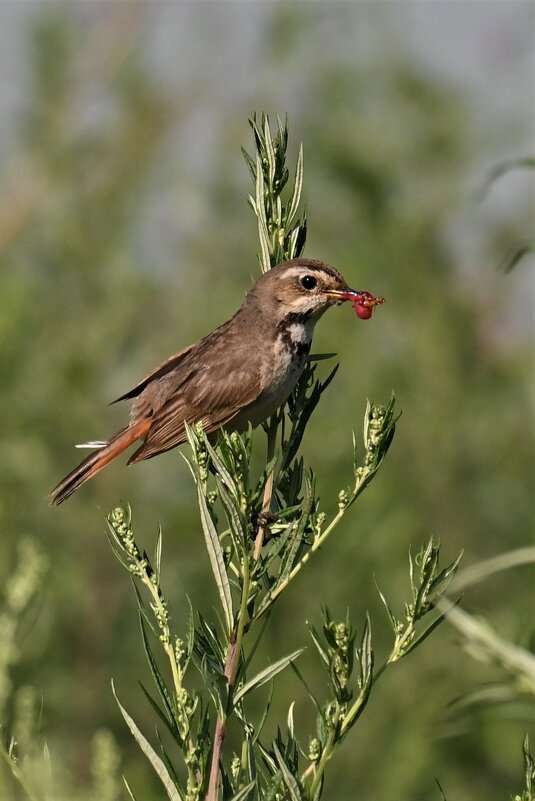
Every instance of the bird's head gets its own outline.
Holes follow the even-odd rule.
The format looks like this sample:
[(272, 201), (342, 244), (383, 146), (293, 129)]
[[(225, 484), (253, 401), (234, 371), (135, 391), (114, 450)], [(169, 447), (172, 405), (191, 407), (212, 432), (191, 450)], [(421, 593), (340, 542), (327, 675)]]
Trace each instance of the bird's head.
[(264, 308), (268, 308), (276, 317), (283, 317), (289, 314), (304, 315), (315, 322), (331, 306), (340, 304), (345, 301), (351, 301), (358, 316), (364, 319), (371, 317), (373, 306), (383, 302), (383, 298), (376, 298), (368, 292), (351, 289), (341, 274), (334, 268), (322, 261), (302, 258), (298, 258), (281, 263), (262, 276), (257, 282), (249, 294)]

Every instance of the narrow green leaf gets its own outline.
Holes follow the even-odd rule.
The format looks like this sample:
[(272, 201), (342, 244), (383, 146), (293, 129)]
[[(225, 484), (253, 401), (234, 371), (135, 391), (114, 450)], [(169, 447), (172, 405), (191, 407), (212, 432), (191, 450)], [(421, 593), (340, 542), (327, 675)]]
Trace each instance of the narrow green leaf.
[(286, 764), (275, 742), (273, 746), (277, 763), (281, 772), (283, 781), (290, 794), (291, 801), (303, 801), (299, 786), (297, 781)]
[(207, 506), (205, 498), (199, 486), (198, 489), (198, 501), (201, 514), (201, 521), (211, 564), (213, 573), (216, 581), (227, 626), (227, 633), (230, 635), (233, 623), (233, 613), (231, 591), (229, 582), (225, 567), (222, 549), (217, 532), (214, 525)]
[(266, 628), (271, 618), (272, 610), (268, 610), (267, 614), (264, 617), (254, 642), (250, 649), (244, 664), (245, 671), (247, 671), (253, 659), (255, 654), (264, 634)]
[[(194, 482), (197, 483), (198, 476), (193, 463), (192, 462), (184, 453), (180, 452), (180, 456), (182, 457), (189, 469), (193, 478)], [(190, 446), (191, 444), (191, 439), (190, 441)]]
[(186, 595), (189, 609), (186, 632), (186, 653), (185, 653), (183, 670), (185, 671), (189, 663), (194, 649), (195, 639), (194, 612), (190, 597)]
[(210, 673), (219, 674), (223, 674), (225, 657), (222, 646), (217, 635), (200, 613), (198, 613), (199, 625), (195, 631), (194, 654), (194, 659), (195, 663), (203, 673), (207, 667)]
[[(260, 736), (268, 716), (271, 705), (273, 699), (274, 689), (274, 683), (271, 681), (270, 686), (269, 695), (267, 701), (264, 705), (264, 709), (262, 715), (258, 724), (255, 731), (253, 742), (254, 743), (258, 740)], [(293, 663), (290, 663), (292, 667), (293, 667)]]
[(293, 662), (289, 665), (298, 678), (302, 684), (308, 696), (316, 708), (317, 712), (321, 715), (321, 706), (320, 704), (314, 695), (310, 687), (296, 665)]
[(288, 136), (288, 115), (286, 112), (284, 123), (277, 112), (276, 118), (277, 122), (278, 134), (283, 146), (284, 152), (286, 151), (286, 147)]
[(122, 779), (127, 791), (132, 801), (137, 801), (137, 800), (132, 791), (127, 781), (125, 776), (123, 774)]
[(288, 259), (295, 258), (297, 255), (297, 245), (299, 233), (299, 229), (297, 226), (290, 234), (287, 238), (287, 243)]
[(179, 732), (169, 721), (164, 712), (150, 694), (141, 681), (138, 680), (139, 685), (146, 698), (153, 710), (164, 724), (174, 738), (181, 740)]
[(370, 689), (373, 676), (373, 662), (374, 658), (372, 646), (371, 623), (369, 615), (367, 612), (366, 621), (362, 637), (361, 644), (358, 655), (360, 663), (361, 685), (361, 689), (364, 693)]
[(333, 352), (332, 353), (314, 354), (309, 355), (307, 360), (310, 362), (316, 362), (330, 359), (335, 357), (339, 354)]
[(281, 567), (277, 582), (277, 585), (281, 584), (287, 577), (292, 569), (300, 547), (302, 544), (304, 532), (309, 520), (312, 507), (315, 499), (313, 487), (309, 487), (307, 496), (304, 501), (301, 517), (297, 526), (295, 533), (292, 537), (288, 548), (283, 555)]
[(533, 797), (535, 774), (535, 764), (530, 750), (529, 735), (527, 732), (523, 742), (523, 752), (525, 764), (526, 791), (529, 799)]
[(264, 746), (260, 742), (258, 743), (260, 752), (269, 770), (274, 774), (277, 770), (277, 765), (275, 761), (271, 756)]
[(248, 168), (250, 172), (253, 183), (256, 179), (255, 170), (255, 163), (254, 161), (242, 145), (241, 151)]
[(299, 414), (298, 420), (294, 425), (289, 440), (287, 449), (283, 456), (281, 471), (285, 470), (297, 453), (303, 437), (306, 426), (323, 393), (329, 385), (338, 371), (339, 365), (336, 365), (323, 383), (317, 381), (313, 390)]
[(293, 254), (294, 257), (298, 257), (302, 254), (306, 242), (307, 232), (307, 220), (306, 216), (307, 212), (305, 207), (304, 211), (303, 211), (300, 225), (297, 228), (297, 235), (295, 243)]
[(301, 143), (299, 151), (297, 162), (293, 193), (288, 210), (287, 219), (287, 227), (289, 228), (297, 212), (300, 200), (303, 182), (303, 174), (304, 170), (303, 161), (303, 147)]
[(421, 584), (418, 590), (414, 606), (414, 619), (417, 620), (421, 615), (425, 613), (430, 589), (438, 568), (439, 554), (439, 549), (434, 546), (431, 540), (423, 555), (423, 560), (421, 572), (422, 579)]
[[(277, 537), (272, 539), (269, 544), (269, 551), (264, 563), (267, 569), (274, 561), (285, 549), (288, 541), (292, 534), (292, 528), (294, 524), (294, 521), (290, 521)], [(300, 504), (294, 511), (296, 511), (301, 508)]]
[(275, 453), (273, 457), (266, 465), (255, 487), (251, 500), (251, 507), (254, 508), (261, 501), (267, 480), (274, 471), (279, 458), (278, 453)]
[(228, 491), (232, 493), (232, 495), (236, 497), (238, 493), (236, 482), (218, 452), (206, 438), (205, 440), (205, 444), (213, 464), (222, 481), (225, 485)]
[(216, 481), (219, 494), (232, 534), (239, 537), (242, 542), (246, 532), (246, 521), (242, 511), (235, 499), (227, 490), (224, 484), (218, 478)]
[(208, 674), (205, 670), (204, 676), (206, 687), (211, 697), (217, 712), (219, 718), (223, 717), (224, 711), (227, 707), (228, 697), (228, 681), (226, 677), (223, 673), (218, 673), (211, 671)]
[(121, 713), (127, 725), (142, 751), (149, 761), (160, 779), (170, 801), (183, 801), (182, 797), (175, 785), (164, 763), (151, 746), (120, 702), (117, 696), (114, 685), (112, 680), (112, 690)]
[(276, 224), (279, 229), (279, 245), (283, 246), (282, 245), (283, 241), (283, 237), (282, 220), (282, 202), (280, 196), (277, 196), (276, 200), (275, 209), (275, 220)]
[(234, 704), (236, 704), (249, 692), (253, 689), (262, 685), (267, 682), (286, 667), (304, 651), (304, 648), (301, 648), (274, 663), (263, 670), (250, 680), (243, 685), (234, 695)]
[(275, 152), (268, 117), (266, 116), (264, 120), (263, 140), (266, 158), (268, 163), (268, 181), (270, 188), (273, 186), (274, 178), (275, 178), (276, 164)]
[(295, 737), (294, 714), (293, 715), (294, 710), (295, 702), (294, 700), (290, 705), (287, 716), (287, 728), (290, 736), (294, 741)]
[(249, 123), (253, 131), (255, 142), (256, 147), (259, 152), (262, 152), (263, 148), (262, 143), (263, 138), (256, 121), (256, 115), (254, 115), (249, 119)]
[(252, 781), (244, 787), (235, 795), (229, 801), (244, 801), (248, 798), (252, 791), (256, 786), (256, 781)]
[(463, 555), (463, 551), (461, 551), (458, 557), (449, 565), (441, 571), (431, 583), (429, 590), (429, 594), (432, 594), (438, 597), (442, 597), (445, 593), (452, 581), (455, 575)]
[(138, 683), (143, 694), (149, 703), (153, 710), (158, 716), (173, 737), (180, 742), (182, 739), (179, 732), (170, 724), (163, 710), (154, 699), (143, 683), (138, 678)]
[(140, 623), (143, 644), (145, 652), (154, 681), (164, 704), (168, 719), (167, 723), (174, 728), (176, 724), (174, 715), (173, 704), (164, 679), (161, 674), (149, 644), (143, 621), (141, 614), (139, 619)]
[(256, 212), (258, 223), (258, 230), (261, 249), (261, 262), (262, 272), (267, 272), (271, 267), (269, 239), (264, 201), (264, 194), (265, 188), (260, 157), (257, 154), (256, 163), (256, 185), (255, 198)]
[(160, 747), (162, 756), (165, 764), (175, 786), (179, 791), (182, 796), (183, 789), (180, 784), (180, 782), (174, 767), (162, 741), (158, 728), (156, 726), (156, 734)]
[[(418, 637), (413, 640), (403, 654), (405, 656), (421, 644), (446, 618), (448, 613), (443, 613), (438, 616)], [(456, 606), (460, 601), (462, 599), (458, 599), (452, 606)]]
[(132, 576), (132, 585), (136, 596), (136, 600), (138, 605), (138, 611), (145, 621), (154, 635), (158, 638), (160, 633), (151, 619), (140, 592), (136, 582)]
[(418, 591), (418, 587), (415, 578), (414, 559), (413, 561), (411, 545), (409, 548), (408, 554), (409, 560), (409, 573), (412, 595), (413, 595), (413, 599), (415, 602), (417, 597)]
[(397, 632), (398, 622), (393, 613), (385, 597), (380, 588), (375, 575), (374, 576), (374, 581), (381, 600), (388, 614), (393, 630), (396, 635)]
[(107, 537), (113, 553), (117, 559), (126, 570), (129, 570), (132, 563), (131, 559), (124, 550), (122, 544), (109, 523), (108, 524), (108, 529), (106, 532)]
[[(246, 722), (245, 727), (245, 739), (242, 744), (241, 765), (241, 772), (243, 776), (243, 780), (247, 779), (251, 782), (256, 783), (257, 779), (257, 774), (256, 757), (254, 745), (253, 732), (250, 727)], [(273, 682), (270, 686), (272, 691)]]
[(318, 636), (315, 630), (312, 626), (309, 626), (309, 632), (312, 639), (322, 659), (327, 666), (329, 666), (330, 662), (329, 656), (324, 649), (321, 644)]
[(160, 581), (161, 568), (162, 548), (162, 530), (159, 524), (157, 539), (155, 549), (155, 556), (154, 560), (155, 570), (155, 575), (159, 584)]

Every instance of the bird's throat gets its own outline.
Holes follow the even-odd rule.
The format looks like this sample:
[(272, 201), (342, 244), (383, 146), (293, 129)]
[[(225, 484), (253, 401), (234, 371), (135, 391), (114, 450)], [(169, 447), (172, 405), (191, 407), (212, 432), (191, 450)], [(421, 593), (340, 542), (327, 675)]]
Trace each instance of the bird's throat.
[(300, 361), (304, 361), (308, 355), (310, 349), (314, 327), (316, 321), (310, 312), (300, 313), (291, 312), (281, 319), (277, 326), (277, 337), (283, 349), (287, 349), (289, 358), (292, 360), (296, 358)]

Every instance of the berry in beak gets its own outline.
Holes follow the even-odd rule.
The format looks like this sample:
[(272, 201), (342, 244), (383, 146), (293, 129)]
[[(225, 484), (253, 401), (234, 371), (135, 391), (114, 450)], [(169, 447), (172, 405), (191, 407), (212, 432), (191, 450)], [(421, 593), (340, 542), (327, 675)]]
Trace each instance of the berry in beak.
[(342, 290), (332, 290), (327, 293), (338, 299), (343, 301), (347, 300), (351, 302), (357, 316), (361, 319), (369, 319), (372, 315), (374, 307), (384, 303), (384, 297), (380, 296), (376, 297), (366, 290), (358, 291), (349, 288)]

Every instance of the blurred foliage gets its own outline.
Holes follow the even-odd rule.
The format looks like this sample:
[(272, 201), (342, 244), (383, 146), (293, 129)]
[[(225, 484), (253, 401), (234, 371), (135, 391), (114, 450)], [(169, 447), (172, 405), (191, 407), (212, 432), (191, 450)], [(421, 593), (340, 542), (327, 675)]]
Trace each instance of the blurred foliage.
[[(155, 790), (114, 707), (108, 678), (113, 675), (128, 708), (139, 693), (134, 680), (142, 673), (137, 631), (129, 626), (134, 604), (107, 548), (103, 513), (125, 497), (135, 499), (139, 531), (151, 531), (159, 519), (168, 536), (167, 585), (208, 611), (214, 600), (206, 591), (208, 571), (187, 470), (176, 451), (130, 470), (114, 465), (58, 511), (47, 509), (45, 494), (76, 461), (75, 442), (106, 436), (121, 425), (127, 410), (104, 406), (159, 361), (229, 317), (257, 273), (255, 224), (246, 204), (248, 177), (239, 154), (251, 105), (290, 112), (293, 135), (304, 142), (309, 231), (306, 254), (339, 266), (351, 285), (387, 296), (384, 311), (364, 326), (345, 308), (318, 326), (315, 351), (336, 351), (342, 367), (306, 435), (305, 454), (318, 473), (320, 494), (332, 497), (351, 466), (345, 462), (347, 432), (361, 416), (366, 396), (387, 397), (393, 387), (405, 414), (386, 466), (361, 503), (357, 522), (343, 523), (330, 548), (287, 593), (293, 616), (275, 613), (263, 658), (278, 659), (301, 637), (303, 620), (317, 616), (318, 585), (328, 606), (342, 618), (348, 604), (357, 615), (378, 605), (373, 575), (397, 597), (404, 597), (406, 547), (436, 535), (448, 560), (464, 549), (464, 565), (525, 545), (531, 539), (533, 454), (529, 344), (515, 326), (514, 287), (517, 276), (493, 272), (497, 256), (528, 229), (530, 218), (487, 222), (466, 205), (462, 181), (484, 144), (472, 138), (469, 113), (461, 94), (397, 55), (395, 47), (375, 51), (365, 63), (317, 58), (313, 15), (300, 9), (281, 11), (274, 5), (266, 16), (255, 94), (244, 104), (217, 102), (218, 124), (206, 162), (189, 152), (182, 131), (204, 125), (196, 109), (211, 76), (200, 60), (196, 89), (170, 92), (145, 61), (141, 31), (144, 18), (133, 9), (117, 19), (46, 8), (28, 44), (30, 83), (13, 148), (0, 152), (0, 321), (1, 431), (0, 508), (2, 566), (10, 565), (20, 535), (37, 536), (50, 564), (39, 618), (12, 675), (16, 687), (33, 686), (44, 699), (43, 719), (52, 758), (78, 788), (91, 787), (90, 743), (97, 728), (110, 728), (120, 740), (124, 771), (147, 799)], [(458, 722), (447, 704), (493, 676), (491, 666), (468, 659), (444, 628), (413, 670), (410, 657), (384, 684), (381, 697), (365, 711), (363, 736), (340, 749), (338, 778), (328, 790), (330, 799), (346, 799), (358, 785), (361, 798), (439, 798), (435, 776), (448, 799), (504, 797), (519, 784), (519, 752), (529, 713), (527, 706), (478, 708)], [(466, 590), (463, 609), (488, 618), (498, 636), (528, 649), (531, 643), (533, 586), (526, 569), (516, 567)], [(468, 271), (457, 266), (464, 241), (455, 242), (455, 213), (477, 227), (481, 243)], [(153, 224), (163, 196), (175, 210), (177, 233)], [(299, 71), (301, 78), (294, 107), (286, 108), (285, 80)], [(291, 678), (272, 703), (286, 709), (298, 686)], [(389, 635), (387, 619), (374, 633), (377, 644)], [(308, 711), (297, 707), (294, 714), (305, 721)]]

